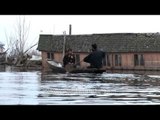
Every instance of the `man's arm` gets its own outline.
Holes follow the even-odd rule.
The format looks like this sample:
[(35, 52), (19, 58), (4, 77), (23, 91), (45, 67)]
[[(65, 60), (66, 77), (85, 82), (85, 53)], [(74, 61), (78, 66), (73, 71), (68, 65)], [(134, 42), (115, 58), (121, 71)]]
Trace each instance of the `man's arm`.
[(83, 61), (89, 63), (91, 63), (91, 54), (90, 54), (84, 58)]

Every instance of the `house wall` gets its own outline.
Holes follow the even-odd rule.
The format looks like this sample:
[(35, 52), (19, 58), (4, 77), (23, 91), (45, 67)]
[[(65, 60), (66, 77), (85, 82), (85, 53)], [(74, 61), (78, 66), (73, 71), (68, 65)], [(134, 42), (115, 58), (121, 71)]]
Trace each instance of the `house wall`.
[[(109, 69), (132, 69), (136, 70), (137, 68), (137, 70), (142, 69), (160, 69), (160, 53), (140, 53), (139, 54), (143, 54), (144, 60), (144, 65), (142, 66), (135, 66), (134, 63), (134, 54), (138, 54), (138, 53), (109, 53), (110, 66), (104, 66), (104, 68)], [(91, 64), (85, 63), (87, 62), (83, 62), (83, 59), (89, 54), (87, 53), (74, 53), (76, 54), (80, 54), (80, 62), (81, 60), (80, 65), (83, 69), (84, 68), (90, 65)], [(46, 69), (50, 68), (49, 67), (46, 61), (47, 57), (47, 52), (42, 52), (42, 67)], [(121, 56), (121, 66), (115, 66), (115, 56), (116, 54), (120, 54)], [(62, 53), (54, 53), (54, 59), (57, 61), (62, 63)]]
[(47, 53), (42, 51), (41, 55), (42, 57), (42, 68), (44, 71), (48, 69), (49, 67), (46, 61), (47, 57)]
[(147, 53), (149, 54), (144, 54), (145, 64), (146, 67), (151, 67), (160, 68), (160, 53)]
[(55, 61), (57, 61), (61, 63), (63, 63), (62, 53), (54, 53), (54, 57)]
[[(111, 68), (116, 69), (116, 68), (121, 69), (147, 69), (145, 70), (150, 69), (160, 69), (160, 53), (118, 53), (119, 54), (121, 55), (121, 66), (115, 66), (115, 54), (118, 54), (116, 53), (111, 54), (109, 55), (111, 64)], [(144, 65), (139, 66), (135, 66), (134, 63), (134, 54), (143, 54), (144, 61)]]
[(134, 54), (128, 53), (124, 53), (120, 56), (122, 56), (122, 64), (123, 68), (129, 69), (134, 67)]

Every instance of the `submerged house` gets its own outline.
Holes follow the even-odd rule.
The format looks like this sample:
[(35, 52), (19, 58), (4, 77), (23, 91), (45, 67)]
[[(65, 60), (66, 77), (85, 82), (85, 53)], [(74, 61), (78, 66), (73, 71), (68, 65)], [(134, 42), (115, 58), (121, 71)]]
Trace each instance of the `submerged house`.
[[(72, 48), (76, 56), (76, 62), (82, 61), (89, 53), (91, 48), (91, 44), (95, 43), (97, 44), (99, 49), (103, 50), (106, 54), (105, 60), (106, 62), (104, 66), (107, 69), (117, 69), (138, 70), (160, 70), (160, 34), (158, 33), (110, 33), (106, 34), (100, 34), (78, 35), (65, 35), (66, 50), (68, 48)], [(38, 47), (37, 49), (42, 52), (42, 64), (43, 68), (48, 69), (48, 65), (47, 64), (46, 59), (53, 59), (62, 63), (62, 59), (63, 59), (62, 55), (63, 51), (64, 35), (40, 35), (39, 40)], [(84, 62), (80, 62), (80, 67), (85, 67), (89, 65), (89, 64)]]
[(0, 43), (0, 53), (3, 53), (4, 51), (4, 45), (1, 41)]
[(3, 50), (5, 50), (4, 45), (1, 41), (0, 44), (0, 65), (5, 63), (6, 61), (6, 51)]

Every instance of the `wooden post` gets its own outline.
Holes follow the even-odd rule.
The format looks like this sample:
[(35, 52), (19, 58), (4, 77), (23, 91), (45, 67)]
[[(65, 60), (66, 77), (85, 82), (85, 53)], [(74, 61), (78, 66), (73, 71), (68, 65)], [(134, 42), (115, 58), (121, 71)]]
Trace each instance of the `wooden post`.
[(69, 35), (71, 35), (71, 30), (72, 28), (71, 27), (73, 26), (69, 25)]
[(63, 32), (64, 37), (63, 48), (62, 61), (63, 63), (63, 59), (65, 55), (65, 51), (66, 41), (66, 31)]

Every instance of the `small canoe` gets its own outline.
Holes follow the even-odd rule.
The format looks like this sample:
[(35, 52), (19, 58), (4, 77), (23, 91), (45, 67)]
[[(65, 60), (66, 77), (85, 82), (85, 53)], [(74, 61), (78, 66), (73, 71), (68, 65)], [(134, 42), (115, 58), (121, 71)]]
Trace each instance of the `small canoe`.
[(68, 72), (64, 69), (66, 68), (63, 68), (61, 64), (55, 61), (51, 60), (47, 60), (47, 62), (49, 66), (52, 70), (52, 72), (57, 73), (65, 73)]
[(106, 71), (107, 70), (93, 68), (88, 68), (84, 69), (75, 69), (69, 72), (72, 73), (102, 73)]
[(57, 73), (67, 73), (65, 72), (72, 73), (102, 73), (106, 71), (105, 69), (90, 68), (78, 68), (74, 65), (69, 64), (68, 66), (67, 64), (65, 68), (63, 67), (62, 66), (60, 63), (53, 61), (47, 61), (49, 65), (52, 70), (52, 72)]

